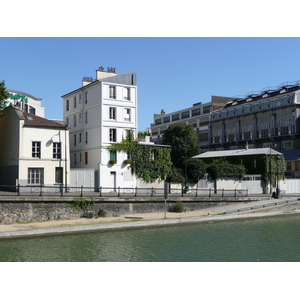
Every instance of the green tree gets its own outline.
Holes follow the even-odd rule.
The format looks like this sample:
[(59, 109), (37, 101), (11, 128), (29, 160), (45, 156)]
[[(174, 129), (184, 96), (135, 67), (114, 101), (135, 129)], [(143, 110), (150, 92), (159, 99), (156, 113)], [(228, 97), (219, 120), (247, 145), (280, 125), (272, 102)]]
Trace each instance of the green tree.
[(138, 133), (138, 137), (141, 137), (150, 136), (150, 133), (147, 131), (142, 131), (144, 132), (140, 131)]
[(5, 87), (5, 82), (3, 81), (1, 82), (0, 83), (0, 118), (3, 114), (3, 111), (2, 111), (4, 107), (5, 100), (8, 99), (8, 95)]
[(132, 131), (125, 139), (123, 138), (121, 142), (112, 144), (107, 149), (111, 151), (125, 152), (125, 153), (129, 152), (131, 156), (131, 161), (128, 166), (131, 171), (131, 174), (136, 176), (144, 181), (148, 183), (154, 182), (156, 180), (165, 180), (167, 176), (171, 173), (171, 165), (172, 165), (170, 156), (171, 148), (167, 147), (161, 147), (150, 145), (142, 145), (138, 144), (138, 140), (134, 138)]
[(192, 126), (182, 123), (177, 123), (172, 125), (165, 131), (162, 139), (162, 143), (166, 145), (170, 145), (172, 147), (171, 154), (171, 158), (173, 166), (173, 173), (169, 176), (167, 180), (171, 182), (185, 182), (196, 183), (205, 173), (205, 164), (201, 160), (195, 159), (190, 158), (201, 153), (201, 149), (197, 143), (197, 139), (196, 134)]

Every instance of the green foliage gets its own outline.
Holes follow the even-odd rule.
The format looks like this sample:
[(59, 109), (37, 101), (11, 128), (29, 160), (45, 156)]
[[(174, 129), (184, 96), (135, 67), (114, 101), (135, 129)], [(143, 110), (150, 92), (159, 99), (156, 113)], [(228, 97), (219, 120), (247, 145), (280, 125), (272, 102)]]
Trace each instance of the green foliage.
[(92, 198), (90, 198), (90, 200), (85, 199), (81, 197), (81, 198), (73, 200), (69, 205), (74, 211), (81, 210), (79, 209), (86, 211), (91, 205), (95, 204), (95, 200)]
[(188, 182), (192, 183), (196, 183), (202, 178), (203, 178), (206, 172), (206, 167), (205, 163), (201, 160), (199, 159), (195, 159), (191, 158), (187, 160), (187, 174)]
[[(139, 145), (138, 140), (134, 139), (133, 133), (130, 133), (125, 140), (124, 137), (120, 143), (115, 143), (107, 148), (112, 151), (125, 152), (125, 153), (130, 152), (131, 156), (131, 164), (127, 167), (131, 170), (131, 174), (136, 176), (144, 181), (148, 183), (154, 182), (156, 180), (164, 180), (171, 172), (171, 162), (170, 153), (171, 149), (167, 147), (159, 147), (151, 145)], [(155, 153), (155, 163), (151, 161), (153, 161), (151, 158), (153, 153)]]
[(164, 144), (172, 146), (171, 157), (175, 173), (173, 172), (168, 178), (168, 182), (182, 182), (186, 181), (192, 183), (196, 183), (199, 179), (203, 177), (205, 173), (205, 164), (200, 160), (190, 158), (193, 156), (200, 154), (201, 150), (197, 143), (197, 139), (196, 134), (192, 126), (185, 124), (181, 123), (177, 123), (170, 126), (164, 133), (162, 141), (163, 145)]
[(115, 159), (110, 159), (109, 162), (109, 164), (113, 165), (117, 163), (117, 160)]
[(207, 167), (207, 171), (210, 177), (210, 178), (214, 179), (223, 178), (238, 178), (240, 179), (244, 177), (246, 173), (246, 168), (242, 165), (237, 165), (231, 164), (227, 161), (220, 159), (216, 160), (215, 160)]
[(179, 213), (187, 211), (186, 210), (182, 202), (181, 201), (177, 201), (175, 205), (173, 207), (173, 212)]
[(172, 170), (172, 172), (167, 176), (166, 181), (169, 182), (177, 183), (181, 183), (185, 181), (185, 175), (182, 169), (175, 168), (173, 165)]
[(138, 137), (141, 137), (150, 136), (150, 133), (147, 131), (141, 132), (143, 131), (139, 131), (138, 133)]
[(182, 123), (176, 123), (167, 128), (167, 129), (164, 133), (162, 140), (162, 144), (168, 145), (172, 146), (171, 157), (173, 164), (176, 168), (183, 168), (185, 164), (186, 159), (199, 154), (201, 150), (197, 143), (197, 139), (196, 134), (192, 126)]
[(126, 159), (125, 161), (124, 159), (124, 164), (125, 164), (128, 165), (126, 164), (131, 164), (132, 160), (131, 162), (131, 159)]
[(107, 212), (104, 210), (100, 208), (97, 215), (100, 217), (106, 217), (107, 216)]
[(283, 155), (275, 156), (277, 155), (266, 155), (264, 158), (264, 162), (262, 172), (261, 171), (263, 181), (267, 184), (271, 183), (274, 186), (276, 186), (277, 179), (280, 180), (285, 179), (286, 163)]
[(3, 81), (1, 82), (0, 83), (0, 118), (3, 114), (3, 112), (2, 111), (4, 107), (5, 100), (8, 99), (8, 95), (5, 87), (5, 82)]

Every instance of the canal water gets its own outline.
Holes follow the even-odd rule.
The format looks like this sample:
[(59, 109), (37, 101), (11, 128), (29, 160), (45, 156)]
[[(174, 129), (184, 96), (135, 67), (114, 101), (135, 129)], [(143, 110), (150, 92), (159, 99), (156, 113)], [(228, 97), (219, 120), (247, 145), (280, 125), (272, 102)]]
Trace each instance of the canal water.
[(258, 262), (300, 262), (300, 214), (283, 216), (268, 217), (243, 220), (213, 221), (202, 223), (120, 230), (101, 231), (97, 232), (23, 238), (5, 239), (0, 239), (0, 262), (42, 262), (47, 261), (60, 262)]

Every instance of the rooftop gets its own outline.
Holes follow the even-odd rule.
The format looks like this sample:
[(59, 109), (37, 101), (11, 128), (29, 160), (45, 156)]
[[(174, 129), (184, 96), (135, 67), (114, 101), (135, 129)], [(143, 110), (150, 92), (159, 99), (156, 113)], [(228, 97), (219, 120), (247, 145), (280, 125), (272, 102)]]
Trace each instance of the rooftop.
[(214, 151), (210, 151), (191, 157), (194, 158), (207, 158), (226, 157), (238, 156), (255, 155), (281, 155), (283, 154), (279, 152), (270, 148), (256, 148), (254, 149), (240, 149), (232, 150)]

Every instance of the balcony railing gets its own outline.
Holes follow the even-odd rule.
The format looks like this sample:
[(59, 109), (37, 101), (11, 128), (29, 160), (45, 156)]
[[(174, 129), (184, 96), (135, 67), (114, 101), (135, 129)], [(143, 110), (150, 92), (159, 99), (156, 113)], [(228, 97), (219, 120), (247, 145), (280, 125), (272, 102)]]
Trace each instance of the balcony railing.
[(293, 135), (298, 134), (300, 134), (300, 130), (296, 130), (296, 126), (286, 126), (282, 127), (269, 129), (264, 129), (253, 131), (242, 132), (234, 134), (228, 134), (221, 136), (214, 136), (210, 138), (211, 145), (212, 144), (218, 144), (223, 143), (236, 142), (246, 140), (255, 140), (271, 138), (279, 138), (283, 136)]
[[(43, 197), (41, 196), (52, 197), (164, 197), (164, 188), (134, 188), (130, 187), (126, 188), (120, 187), (112, 188), (114, 187), (101, 187), (97, 188), (89, 187), (66, 187), (62, 185), (56, 186), (43, 186), (45, 185), (28, 186), (16, 185), (18, 186), (8, 185), (0, 185), (0, 198), (14, 196), (34, 196)], [(214, 198), (237, 197), (248, 197), (248, 190), (238, 189), (233, 190), (229, 189), (198, 188), (193, 189), (177, 188), (170, 188), (168, 192), (168, 197), (189, 197), (193, 198), (197, 197)]]

